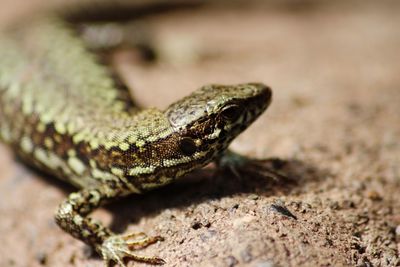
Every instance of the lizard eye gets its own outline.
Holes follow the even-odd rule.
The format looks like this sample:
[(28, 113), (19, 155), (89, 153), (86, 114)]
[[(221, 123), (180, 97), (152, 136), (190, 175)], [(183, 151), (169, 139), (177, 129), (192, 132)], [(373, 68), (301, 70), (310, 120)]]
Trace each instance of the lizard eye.
[(179, 147), (182, 153), (187, 156), (191, 156), (192, 155), (196, 152), (197, 148), (197, 147), (193, 139), (188, 137), (185, 137), (180, 140)]
[(239, 105), (229, 105), (225, 107), (221, 112), (222, 117), (230, 121), (234, 121), (238, 119), (241, 114), (242, 110)]

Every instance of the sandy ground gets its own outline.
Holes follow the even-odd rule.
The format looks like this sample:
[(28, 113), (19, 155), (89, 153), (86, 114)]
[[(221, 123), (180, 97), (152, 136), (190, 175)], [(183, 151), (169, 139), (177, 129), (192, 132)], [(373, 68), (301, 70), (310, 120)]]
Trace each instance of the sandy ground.
[[(211, 167), (189, 176), (180, 183), (140, 196), (133, 196), (95, 212), (94, 217), (110, 224), (114, 230), (121, 232), (143, 231), (152, 235), (162, 235), (167, 239), (137, 253), (145, 255), (156, 255), (165, 259), (168, 266), (249, 266), (253, 267), (284, 266), (399, 266), (400, 262), (400, 63), (400, 5), (396, 2), (343, 1), (334, 3), (293, 1), (286, 4), (267, 4), (245, 7), (205, 8), (156, 16), (149, 22), (163, 55), (159, 63), (151, 65), (133, 63), (132, 53), (124, 51), (115, 56), (118, 68), (128, 81), (140, 103), (162, 108), (206, 83), (230, 83), (260, 81), (270, 85), (274, 91), (274, 100), (269, 110), (250, 128), (233, 143), (232, 147), (243, 154), (260, 158), (270, 158), (274, 169), (291, 178), (287, 181), (272, 182), (246, 173), (240, 180), (228, 174), (216, 174)], [(53, 221), (54, 210), (73, 188), (34, 171), (17, 161), (5, 146), (0, 146), (0, 266), (102, 266), (102, 262), (82, 243), (61, 231)], [(23, 6), (13, 1), (4, 1), (5, 8), (0, 12), (1, 22), (13, 17)]]

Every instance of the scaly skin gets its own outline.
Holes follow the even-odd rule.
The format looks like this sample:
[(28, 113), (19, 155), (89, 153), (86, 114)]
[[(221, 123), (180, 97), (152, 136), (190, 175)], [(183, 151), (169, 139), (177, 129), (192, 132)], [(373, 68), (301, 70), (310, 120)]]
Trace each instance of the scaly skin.
[(56, 214), (56, 222), (62, 229), (96, 249), (107, 264), (113, 261), (124, 267), (123, 258), (155, 264), (163, 264), (163, 259), (137, 256), (131, 251), (159, 241), (161, 237), (147, 237), (143, 234), (117, 235), (87, 215), (100, 206), (117, 198), (134, 193), (142, 193), (154, 188), (163, 186), (188, 173), (218, 159), (233, 139), (250, 125), (269, 105), (272, 91), (264, 85), (254, 83), (235, 85), (209, 85), (201, 88), (190, 95), (172, 104), (165, 110), (152, 109), (138, 110), (129, 98), (127, 90), (116, 86), (107, 68), (96, 63), (96, 57), (85, 49), (85, 45), (62, 19), (55, 17), (48, 17), (30, 21), (24, 26), (5, 33), (0, 38), (0, 138), (7, 143), (27, 162), (77, 187), (78, 191), (71, 194), (60, 206)]

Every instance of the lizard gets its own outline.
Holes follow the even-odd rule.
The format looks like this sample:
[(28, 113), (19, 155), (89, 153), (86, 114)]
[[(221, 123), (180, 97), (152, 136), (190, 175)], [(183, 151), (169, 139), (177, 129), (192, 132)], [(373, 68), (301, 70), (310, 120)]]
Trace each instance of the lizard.
[(98, 63), (97, 55), (88, 49), (85, 43), (75, 31), (73, 23), (58, 13), (38, 17), (2, 31), (0, 38), (0, 139), (11, 147), (25, 162), (75, 186), (76, 191), (71, 193), (59, 206), (55, 215), (55, 221), (61, 229), (92, 247), (103, 259), (106, 265), (114, 263), (125, 267), (125, 260), (139, 261), (151, 264), (164, 264), (162, 258), (140, 256), (134, 253), (135, 249), (145, 247), (164, 239), (159, 236), (149, 237), (142, 233), (126, 234), (116, 234), (100, 222), (91, 218), (90, 213), (105, 204), (131, 194), (141, 194), (158, 187), (164, 186), (211, 162), (221, 161), (227, 154), (229, 144), (267, 109), (272, 99), (272, 89), (261, 83), (247, 83), (232, 85), (211, 84), (203, 86), (187, 96), (171, 104), (164, 110), (153, 108), (141, 109), (130, 99), (128, 89), (114, 79), (109, 67)]

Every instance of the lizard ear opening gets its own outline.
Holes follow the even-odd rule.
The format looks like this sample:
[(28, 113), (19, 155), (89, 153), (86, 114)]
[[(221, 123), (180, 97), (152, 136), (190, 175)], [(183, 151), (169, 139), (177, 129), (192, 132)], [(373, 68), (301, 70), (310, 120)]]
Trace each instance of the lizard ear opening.
[(179, 147), (181, 151), (184, 155), (189, 156), (193, 155), (197, 150), (197, 147), (193, 139), (188, 137), (185, 137), (180, 140)]

